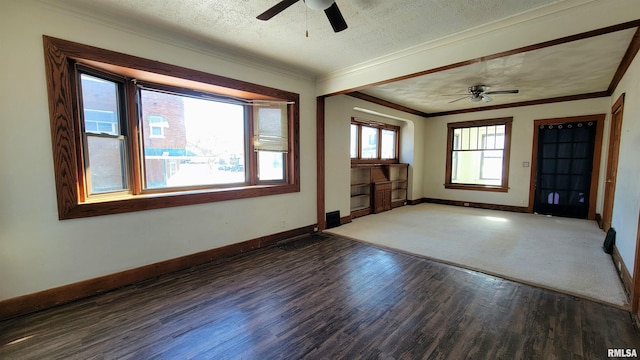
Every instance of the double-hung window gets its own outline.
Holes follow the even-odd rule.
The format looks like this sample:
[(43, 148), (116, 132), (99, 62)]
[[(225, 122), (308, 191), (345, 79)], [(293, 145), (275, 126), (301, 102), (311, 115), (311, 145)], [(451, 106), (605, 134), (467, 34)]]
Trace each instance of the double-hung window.
[(128, 136), (126, 123), (122, 121), (127, 116), (122, 112), (124, 96), (124, 84), (122, 80), (108, 75), (99, 76), (87, 71), (78, 71), (81, 87), (78, 98), (79, 103), (82, 133), (83, 164), (86, 176), (85, 181), (87, 195), (92, 196), (129, 190), (128, 158), (127, 143)]
[(352, 163), (397, 163), (399, 160), (399, 135), (400, 127), (392, 125), (352, 119), (350, 126), (350, 155)]
[(47, 69), (59, 213), (60, 219), (91, 216), (294, 192), (299, 191), (299, 95), (288, 92), (61, 40), (45, 37), (45, 57)]
[(499, 118), (466, 122), (448, 123), (447, 160), (445, 188), (476, 190), (497, 191), (508, 192), (509, 153), (512, 118)]

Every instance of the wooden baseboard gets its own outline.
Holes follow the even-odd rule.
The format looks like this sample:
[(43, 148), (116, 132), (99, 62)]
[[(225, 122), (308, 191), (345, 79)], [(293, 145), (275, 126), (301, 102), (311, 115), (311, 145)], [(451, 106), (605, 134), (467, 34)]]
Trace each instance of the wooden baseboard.
[(350, 215), (348, 215), (344, 217), (341, 217), (340, 222), (341, 226), (342, 225), (352, 222), (352, 216)]
[(415, 205), (425, 202), (423, 197), (419, 199), (413, 200), (407, 200), (407, 204), (410, 205)]
[(353, 219), (359, 217), (368, 215), (372, 213), (372, 209), (369, 207), (370, 208), (359, 209), (361, 210), (352, 211), (350, 214), (351, 219)]
[(49, 308), (83, 298), (102, 293), (142, 281), (209, 262), (237, 255), (253, 250), (270, 246), (284, 240), (299, 236), (314, 233), (315, 224), (238, 243), (196, 253), (124, 271), (58, 287), (18, 297), (0, 301), (0, 321)]
[(527, 207), (523, 207), (506, 205), (493, 204), (470, 202), (466, 201), (448, 200), (429, 198), (422, 198), (420, 202), (432, 203), (448, 205), (468, 207), (495, 210), (510, 211), (512, 212), (527, 213), (528, 211)]
[(622, 280), (626, 292), (628, 297), (632, 293), (633, 283), (632, 278), (616, 246), (614, 244), (613, 252), (611, 255), (617, 272)]

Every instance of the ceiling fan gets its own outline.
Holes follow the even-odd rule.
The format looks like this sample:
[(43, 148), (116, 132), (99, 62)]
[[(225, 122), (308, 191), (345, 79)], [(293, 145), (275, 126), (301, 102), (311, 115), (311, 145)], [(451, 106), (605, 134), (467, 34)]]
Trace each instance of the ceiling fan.
[(519, 90), (507, 90), (487, 91), (491, 88), (489, 86), (481, 85), (475, 85), (468, 88), (468, 94), (463, 97), (454, 100), (449, 102), (450, 103), (456, 102), (468, 98), (472, 102), (478, 102), (482, 101), (485, 102), (489, 102), (493, 100), (489, 95), (502, 94), (515, 94), (519, 93)]
[[(338, 7), (334, 0), (303, 0), (309, 9), (316, 10), (324, 10), (325, 13), (334, 31), (337, 32), (347, 29), (347, 24)], [(266, 21), (278, 14), (299, 1), (300, 0), (283, 0), (278, 3), (261, 14), (257, 16), (257, 19)]]

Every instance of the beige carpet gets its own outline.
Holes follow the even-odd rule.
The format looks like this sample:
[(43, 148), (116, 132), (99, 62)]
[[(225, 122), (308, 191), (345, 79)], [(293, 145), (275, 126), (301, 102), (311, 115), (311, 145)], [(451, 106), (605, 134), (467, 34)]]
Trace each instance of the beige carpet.
[(325, 232), (438, 260), (463, 267), (613, 305), (624, 308), (628, 305), (627, 298), (610, 256), (601, 250), (605, 234), (593, 221), (528, 214), (431, 204), (421, 204), (413, 206), (406, 206), (382, 213), (358, 218), (352, 222)]

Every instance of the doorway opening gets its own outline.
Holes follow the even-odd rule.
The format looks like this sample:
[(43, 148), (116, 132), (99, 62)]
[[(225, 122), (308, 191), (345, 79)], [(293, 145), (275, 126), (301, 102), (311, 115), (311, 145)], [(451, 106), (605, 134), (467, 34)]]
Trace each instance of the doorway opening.
[(556, 216), (589, 219), (595, 219), (595, 207), (603, 124), (605, 115), (597, 115), (566, 118), (538, 120), (534, 121), (534, 147), (532, 163), (532, 187), (530, 195), (530, 210), (537, 213)]

